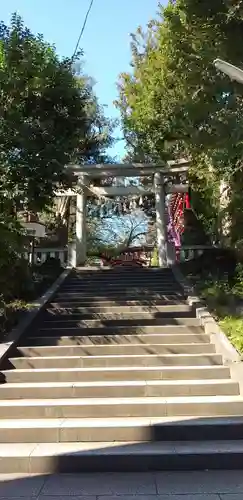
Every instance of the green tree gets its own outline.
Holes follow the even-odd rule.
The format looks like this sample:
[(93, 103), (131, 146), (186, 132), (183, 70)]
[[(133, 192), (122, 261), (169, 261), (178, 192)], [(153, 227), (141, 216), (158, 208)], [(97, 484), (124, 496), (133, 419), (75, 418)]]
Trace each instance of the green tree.
[(104, 155), (104, 148), (111, 143), (109, 120), (105, 119), (102, 111), (97, 102), (92, 89), (84, 77), (75, 75), (71, 60), (65, 59), (61, 60), (57, 55), (54, 47), (46, 43), (41, 35), (36, 36), (25, 27), (21, 18), (14, 14), (9, 27), (0, 22), (0, 180), (0, 191), (11, 196), (17, 208), (21, 202), (31, 210), (40, 210), (47, 205), (52, 198), (56, 185), (64, 185), (69, 181), (65, 167), (70, 161), (85, 162)]
[(192, 159), (191, 178), (195, 202), (202, 207), (202, 203), (197, 203), (200, 197), (213, 208), (210, 214), (206, 213), (206, 219), (211, 218), (211, 230), (215, 224), (219, 207), (219, 185), (221, 180), (238, 185), (240, 190), (243, 186), (242, 165), (243, 143), (243, 111), (242, 88), (214, 68), (213, 61), (217, 56), (238, 65), (242, 65), (243, 25), (241, 3), (228, 0), (177, 0), (169, 2), (168, 6), (160, 9), (159, 17), (150, 23), (145, 34), (140, 28), (132, 38), (132, 70), (130, 74), (121, 74), (119, 82), (119, 98), (117, 105), (121, 112), (124, 131), (131, 155), (143, 157), (155, 161), (186, 155)]
[(94, 93), (92, 82), (77, 68), (77, 60), (60, 59), (54, 47), (45, 42), (41, 35), (35, 36), (24, 24), (21, 18), (14, 13), (9, 27), (0, 22), (0, 241), (0, 295), (3, 291), (4, 299), (21, 295), (21, 285), (26, 284), (29, 276), (28, 266), (21, 258), (26, 242), (23, 229), (18, 219), (18, 212), (23, 209), (43, 213), (53, 206), (55, 187), (71, 185), (72, 179), (65, 166), (72, 161), (77, 163), (107, 161), (106, 150), (112, 143), (113, 123), (107, 118)]

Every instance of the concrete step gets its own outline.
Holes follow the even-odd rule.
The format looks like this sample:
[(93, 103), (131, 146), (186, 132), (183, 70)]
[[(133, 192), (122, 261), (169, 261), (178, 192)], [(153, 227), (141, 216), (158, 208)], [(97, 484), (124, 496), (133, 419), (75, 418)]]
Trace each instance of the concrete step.
[(185, 294), (175, 281), (171, 270), (155, 272), (129, 270), (72, 272), (49, 304), (29, 330), (0, 372), (0, 463), (0, 472), (71, 472), (82, 470), (131, 470), (204, 468), (217, 467), (221, 464), (230, 468), (243, 463), (243, 402), (238, 383), (231, 379), (229, 366), (223, 366), (223, 357), (215, 351), (215, 347), (195, 316), (194, 310), (187, 305)]
[(95, 319), (75, 319), (72, 317), (63, 321), (63, 319), (56, 316), (56, 318), (51, 321), (43, 320), (43, 329), (48, 328), (57, 328), (82, 327), (86, 328), (88, 327), (95, 328), (108, 326), (106, 327), (132, 326), (136, 327), (145, 326), (175, 325), (196, 326), (200, 326), (200, 320), (196, 318), (187, 318), (183, 317), (177, 318), (178, 317), (170, 318), (159, 317), (151, 318), (140, 318), (140, 315), (138, 318), (124, 319), (121, 318), (113, 319), (102, 317)]
[(120, 442), (76, 443), (53, 443), (50, 447), (49, 443), (38, 444), (34, 443), (0, 444), (0, 473), (47, 473), (110, 472), (160, 471), (177, 470), (203, 470), (216, 469), (223, 470), (242, 469), (243, 459), (243, 441), (238, 441), (196, 441), (192, 443), (184, 443), (175, 441), (151, 443)]
[(200, 396), (239, 395), (239, 384), (228, 379), (214, 380), (172, 381), (157, 380), (155, 381), (134, 381), (136, 380), (117, 382), (65, 382), (55, 383), (51, 382), (47, 383), (43, 382), (35, 383), (8, 383), (0, 385), (0, 399), (26, 399), (89, 398), (104, 398), (155, 397)]
[(97, 283), (95, 284), (99, 285), (103, 283), (115, 284), (119, 282), (123, 283), (150, 283), (154, 282), (169, 283), (174, 283), (178, 288), (181, 284), (176, 280), (173, 272), (167, 275), (155, 274), (133, 273), (133, 270), (130, 269), (130, 271), (111, 274), (103, 274), (103, 276), (84, 276), (68, 277), (63, 284), (64, 287), (70, 284), (77, 285), (81, 285), (85, 283), (92, 284)]
[(159, 313), (165, 317), (178, 317), (182, 316), (189, 317), (194, 317), (195, 313), (191, 307), (183, 304), (179, 305), (145, 306), (132, 305), (110, 306), (103, 306), (99, 304), (96, 307), (93, 303), (85, 305), (87, 306), (64, 308), (66, 307), (59, 307), (57, 311), (52, 307), (47, 307), (46, 311), (46, 315), (50, 318), (58, 314), (65, 318), (71, 315), (80, 315), (80, 317), (86, 314), (107, 314), (111, 315), (116, 314), (131, 314), (146, 313), (155, 314)]
[(173, 273), (170, 268), (168, 273), (162, 272), (150, 272), (144, 269), (139, 270), (122, 268), (124, 269), (117, 271), (113, 269), (108, 272), (107, 271), (99, 273), (85, 273), (73, 275), (69, 275), (69, 276), (65, 283), (75, 283), (75, 282), (79, 283), (85, 281), (95, 282), (99, 283), (107, 280), (110, 282), (120, 280), (130, 281), (143, 280), (143, 281), (150, 280), (154, 280), (158, 279), (162, 281), (168, 281), (175, 280)]
[(47, 337), (39, 336), (31, 337), (26, 337), (21, 343), (20, 348), (27, 346), (54, 346), (58, 345), (65, 346), (94, 345), (104, 345), (135, 344), (135, 343), (144, 344), (199, 344), (210, 343), (210, 337), (202, 331), (197, 334), (191, 333), (183, 334), (184, 330), (182, 328), (182, 333), (174, 334), (152, 334), (130, 335), (117, 335), (89, 336), (65, 337), (65, 336), (58, 338), (49, 336)]
[(152, 366), (191, 366), (220, 365), (223, 363), (221, 355), (201, 352), (200, 354), (171, 354), (157, 355), (159, 354), (126, 355), (74, 356), (67, 356), (29, 357), (10, 358), (6, 363), (6, 368), (12, 368), (25, 369), (30, 368), (34, 369), (43, 368), (55, 368), (60, 369), (65, 368), (98, 367), (102, 368), (109, 367), (122, 367), (139, 366), (143, 367)]
[(0, 400), (0, 419), (63, 418), (132, 417), (170, 417), (183, 416), (200, 417), (229, 416), (243, 416), (243, 397), (236, 395), (229, 396), (169, 397), (166, 398), (160, 397), (101, 398), (40, 399), (28, 399)]
[(172, 283), (178, 288), (180, 285), (176, 280), (172, 272), (170, 275), (164, 276), (158, 274), (153, 275), (135, 274), (130, 270), (130, 273), (122, 273), (111, 275), (106, 274), (101, 277), (97, 279), (93, 276), (93, 277), (84, 276), (83, 278), (68, 278), (63, 284), (63, 286), (74, 285), (81, 286), (84, 284), (92, 285), (95, 284), (99, 285), (104, 283), (111, 286), (120, 283), (130, 284), (150, 283), (155, 283), (170, 284)]
[(58, 290), (57, 290), (56, 294), (61, 294), (59, 293), (67, 294), (71, 293), (76, 294), (80, 293), (85, 295), (85, 292), (91, 293), (95, 295), (103, 290), (103, 293), (109, 292), (118, 293), (118, 294), (125, 290), (127, 294), (129, 292), (135, 293), (142, 294), (144, 290), (148, 293), (155, 291), (166, 291), (176, 293), (183, 293), (183, 289), (179, 286), (174, 283), (164, 283), (159, 281), (155, 282), (150, 281), (138, 283), (134, 283), (127, 280), (126, 282), (122, 282), (118, 279), (116, 283), (112, 284), (106, 283), (94, 284), (96, 283), (88, 284), (85, 282), (81, 285), (74, 285), (70, 284), (62, 287)]
[(0, 420), (0, 443), (54, 443), (77, 442), (81, 444), (87, 442), (127, 442), (131, 441), (140, 442), (162, 442), (175, 441), (185, 442), (202, 441), (211, 440), (215, 442), (216, 450), (219, 440), (243, 440), (243, 417), (225, 417), (201, 418), (193, 419), (189, 417), (162, 417), (158, 419), (152, 419), (144, 417), (138, 418), (128, 417), (126, 418), (62, 419), (52, 418), (40, 419)]
[[(125, 302), (128, 306), (130, 302), (136, 301), (140, 304), (144, 305), (149, 301), (150, 304), (158, 304), (162, 305), (172, 301), (181, 303), (187, 298), (183, 295), (178, 293), (152, 292), (148, 292), (147, 294), (127, 293), (122, 293), (118, 294), (113, 292), (105, 293), (97, 295), (85, 293), (84, 295), (80, 293), (69, 297), (65, 294), (62, 296), (58, 295), (52, 300), (57, 304), (63, 306), (63, 303), (70, 304), (69, 308), (76, 304), (80, 306), (86, 303), (90, 305), (95, 304), (98, 302), (109, 302), (113, 301), (113, 305), (118, 305)], [(159, 302), (155, 301), (159, 300)]]
[[(128, 275), (131, 271), (131, 268), (127, 268), (109, 267), (99, 267), (101, 268), (93, 267), (77, 268), (71, 272), (71, 278), (83, 278), (83, 276), (97, 276), (97, 277), (105, 275), (105, 274), (109, 274), (113, 276), (117, 274), (123, 274), (127, 273)], [(163, 276), (170, 275), (172, 274), (171, 268), (167, 268), (153, 267), (142, 268), (134, 267), (132, 270), (135, 276), (140, 274), (145, 275), (152, 275), (159, 274)]]
[(111, 356), (118, 355), (122, 356), (133, 355), (140, 355), (157, 354), (161, 355), (168, 354), (200, 354), (201, 352), (208, 353), (215, 353), (215, 346), (209, 343), (197, 344), (150, 344), (146, 343), (142, 344), (139, 343), (135, 344), (120, 344), (90, 345), (62, 346), (58, 345), (50, 346), (37, 346), (19, 347), (15, 355), (16, 357), (22, 355), (28, 357), (45, 357), (52, 356), (57, 357), (66, 356), (70, 357), (75, 356)]
[(78, 327), (40, 328), (37, 330), (31, 331), (31, 336), (34, 336), (35, 333), (37, 337), (38, 336), (50, 336), (54, 337), (71, 336), (78, 337), (84, 335), (94, 335), (98, 336), (115, 334), (114, 335), (157, 334), (190, 334), (188, 333), (200, 334), (204, 332), (201, 326), (196, 326), (180, 325), (173, 324), (171, 325), (164, 325), (142, 326), (139, 325), (135, 326), (115, 326), (91, 327), (84, 327), (82, 328)]
[(215, 352), (215, 347), (195, 316), (194, 310), (187, 305), (185, 295), (175, 280), (171, 270), (149, 270), (121, 270), (72, 272), (49, 304), (29, 330), (0, 372), (0, 466), (0, 472), (66, 472), (104, 470), (155, 470), (220, 467), (239, 468), (243, 462), (243, 402), (238, 383), (231, 379), (229, 366), (223, 366), (222, 356)]
[(162, 366), (158, 366), (140, 367), (142, 366), (120, 367), (90, 368), (63, 368), (62, 370), (53, 368), (45, 369), (34, 369), (30, 368), (24, 369), (16, 369), (2, 370), (0, 373), (0, 383), (16, 383), (57, 382), (112, 381), (139, 380), (188, 380), (201, 379), (205, 380), (214, 379), (225, 379), (230, 378), (230, 370), (228, 367), (219, 365), (193, 366)]
[(138, 268), (128, 269), (124, 267), (122, 270), (117, 268), (113, 268), (109, 270), (105, 268), (90, 272), (85, 271), (80, 273), (76, 271), (75, 273), (70, 274), (67, 281), (90, 280), (102, 280), (107, 278), (111, 280), (120, 277), (125, 279), (129, 278), (136, 279), (156, 279), (157, 276), (160, 279), (175, 279), (171, 269), (155, 270), (151, 268)]
[(159, 290), (164, 289), (172, 290), (176, 292), (182, 292), (182, 288), (175, 282), (169, 281), (167, 282), (159, 280), (153, 281), (150, 280), (137, 282), (125, 280), (118, 279), (112, 283), (108, 280), (104, 282), (98, 283), (93, 282), (89, 283), (85, 281), (79, 284), (68, 283), (61, 287), (61, 292), (66, 293), (77, 293), (87, 291), (94, 293), (101, 288), (107, 291), (113, 291), (132, 290), (136, 290), (136, 292), (147, 290), (151, 291), (159, 289)]
[(135, 299), (139, 296), (143, 296), (144, 299), (149, 298), (147, 299), (156, 298), (165, 295), (179, 297), (183, 297), (182, 291), (177, 291), (173, 286), (169, 287), (164, 287), (160, 286), (151, 288), (151, 289), (143, 287), (139, 288), (126, 287), (122, 287), (118, 289), (109, 289), (100, 286), (93, 290), (90, 290), (86, 288), (81, 292), (65, 292), (59, 291), (55, 296), (58, 300), (63, 299), (65, 300), (70, 299), (91, 298), (99, 300), (101, 298), (113, 298), (115, 297), (124, 299), (124, 297), (128, 299), (134, 297)]
[(95, 286), (106, 285), (109, 287), (120, 285), (132, 285), (137, 286), (144, 285), (154, 285), (158, 284), (169, 285), (173, 284), (177, 289), (181, 287), (173, 277), (169, 276), (163, 278), (160, 276), (150, 276), (146, 277), (142, 276), (132, 276), (132, 273), (130, 277), (126, 276), (128, 275), (123, 276), (121, 275), (112, 277), (110, 276), (104, 277), (101, 279), (88, 279), (87, 277), (82, 279), (70, 279), (63, 283), (62, 288), (74, 287), (91, 286)]
[(48, 310), (76, 309), (78, 308), (79, 310), (87, 307), (92, 308), (101, 308), (105, 307), (108, 308), (113, 307), (134, 306), (145, 307), (160, 306), (165, 307), (172, 306), (185, 305), (185, 297), (180, 298), (176, 296), (174, 297), (161, 297), (154, 299), (147, 299), (142, 296), (136, 296), (131, 300), (123, 298), (118, 298), (114, 299), (114, 295), (113, 298), (102, 297), (95, 301), (94, 298), (90, 299), (90, 297), (86, 299), (81, 298), (73, 300), (62, 300), (54, 298), (51, 301), (48, 305)]
[[(121, 274), (123, 275), (131, 273), (131, 268), (123, 267), (122, 269), (119, 267), (111, 267), (103, 266), (105, 267), (93, 268), (89, 267), (81, 268), (77, 268), (69, 275), (71, 279), (77, 279), (82, 278), (86, 276), (98, 277), (108, 275), (112, 276)], [(157, 275), (165, 276), (173, 274), (171, 268), (149, 267), (142, 268), (138, 267), (132, 268), (133, 275), (144, 275), (142, 276), (151, 275)]]
[(89, 288), (93, 290), (102, 287), (109, 289), (120, 288), (126, 288), (137, 287), (139, 288), (148, 287), (151, 289), (154, 287), (174, 287), (175, 291), (182, 290), (181, 285), (173, 279), (158, 279), (153, 278), (143, 279), (134, 279), (131, 277), (126, 276), (124, 279), (117, 275), (116, 279), (94, 280), (85, 280), (72, 281), (74, 280), (68, 281), (62, 285), (62, 289), (78, 289)]
[(191, 309), (187, 312), (180, 312), (174, 311), (174, 313), (166, 314), (165, 316), (163, 312), (156, 311), (152, 312), (148, 311), (140, 311), (132, 312), (134, 311), (124, 312), (121, 307), (120, 310), (117, 307), (117, 311), (110, 310), (109, 312), (101, 312), (93, 310), (88, 311), (83, 310), (83, 312), (77, 313), (70, 311), (70, 314), (64, 314), (57, 312), (52, 311), (52, 313), (48, 312), (43, 313), (42, 317), (43, 321), (53, 322), (60, 321), (64, 323), (71, 321), (97, 320), (114, 321), (125, 321), (128, 323), (135, 320), (137, 324), (141, 322), (148, 321), (160, 320), (164, 323), (169, 324), (179, 318), (183, 323), (190, 319), (195, 320), (195, 314)]

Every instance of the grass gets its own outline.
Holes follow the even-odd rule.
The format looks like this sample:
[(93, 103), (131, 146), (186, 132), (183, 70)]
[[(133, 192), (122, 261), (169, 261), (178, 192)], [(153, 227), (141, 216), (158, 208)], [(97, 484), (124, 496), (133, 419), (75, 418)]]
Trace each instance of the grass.
[(235, 276), (229, 281), (226, 275), (214, 277), (212, 273), (203, 271), (195, 275), (189, 272), (187, 273), (187, 277), (192, 284), (193, 284), (198, 295), (206, 304), (209, 310), (235, 348), (243, 355), (243, 270), (242, 265), (238, 265), (236, 269)]
[(243, 353), (243, 319), (240, 317), (229, 316), (225, 316), (223, 319), (219, 320), (219, 324), (223, 331), (224, 331), (231, 342), (236, 348), (240, 353)]

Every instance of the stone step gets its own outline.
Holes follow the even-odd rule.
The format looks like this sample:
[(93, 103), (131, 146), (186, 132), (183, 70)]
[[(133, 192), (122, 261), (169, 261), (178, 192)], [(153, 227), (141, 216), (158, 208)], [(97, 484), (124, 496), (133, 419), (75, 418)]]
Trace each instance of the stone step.
[(100, 286), (93, 290), (89, 290), (85, 288), (82, 292), (65, 292), (59, 291), (55, 296), (58, 300), (62, 299), (66, 300), (70, 299), (91, 298), (99, 300), (101, 298), (111, 298), (115, 297), (124, 299), (124, 297), (128, 299), (134, 297), (135, 299), (141, 295), (144, 299), (149, 298), (147, 299), (156, 298), (165, 295), (179, 297), (183, 297), (182, 292), (175, 290), (173, 286), (169, 287), (161, 287), (163, 286), (153, 287), (150, 289), (143, 287), (139, 289), (130, 287), (117, 289), (108, 289)]
[(159, 283), (168, 285), (174, 284), (176, 288), (180, 287), (179, 283), (175, 279), (174, 277), (169, 276), (163, 277), (158, 275), (152, 276), (133, 276), (131, 272), (130, 276), (120, 274), (119, 276), (115, 275), (112, 279), (111, 275), (102, 277), (98, 279), (85, 277), (82, 279), (80, 278), (76, 279), (72, 278), (68, 280), (62, 284), (62, 288), (71, 287), (94, 286), (106, 285), (112, 287), (120, 284), (131, 285), (129, 284), (135, 285), (148, 284), (155, 284)]
[(0, 473), (40, 473), (44, 474), (57, 473), (103, 472), (147, 472), (148, 470), (167, 471), (173, 470), (182, 471), (218, 469), (223, 470), (241, 469), (243, 461), (243, 440), (235, 441), (196, 441), (192, 443), (186, 443), (174, 441), (148, 443), (125, 442), (51, 443), (38, 444), (34, 443), (9, 443), (0, 445)]
[(121, 320), (130, 323), (131, 321), (135, 321), (140, 324), (144, 321), (152, 320), (152, 321), (161, 319), (163, 325), (164, 323), (169, 324), (179, 319), (184, 323), (191, 319), (195, 320), (195, 313), (191, 310), (186, 312), (174, 311), (174, 313), (166, 314), (166, 315), (162, 312), (156, 311), (152, 312), (148, 311), (132, 311), (124, 312), (121, 307), (120, 309), (115, 307), (116, 311), (110, 310), (106, 312), (102, 312), (83, 309), (83, 312), (76, 313), (71, 310), (69, 314), (61, 314), (57, 311), (47, 312), (43, 313), (42, 320), (46, 322), (54, 322), (58, 321), (63, 323), (87, 320), (100, 320), (115, 321), (117, 322)]
[(123, 269), (114, 267), (108, 270), (106, 266), (103, 268), (97, 269), (90, 272), (85, 271), (79, 272), (77, 270), (69, 275), (68, 280), (73, 281), (84, 280), (100, 280), (108, 278), (109, 279), (116, 279), (117, 277), (121, 277), (125, 279), (131, 277), (134, 279), (140, 278), (145, 279), (149, 278), (154, 280), (157, 277), (161, 279), (175, 279), (171, 269), (166, 268), (162, 269), (148, 268), (133, 268), (132, 270), (124, 267)]
[(128, 314), (148, 313), (152, 314), (159, 313), (165, 317), (178, 317), (182, 316), (189, 317), (194, 317), (195, 313), (191, 307), (183, 304), (179, 305), (146, 306), (131, 305), (125, 306), (127, 305), (115, 306), (117, 305), (104, 306), (99, 304), (95, 306), (92, 301), (91, 305), (89, 302), (86, 306), (76, 307), (59, 307), (56, 309), (52, 307), (48, 306), (46, 310), (46, 314), (49, 318), (54, 317), (56, 314), (61, 315), (62, 318), (69, 317), (71, 315), (80, 315), (80, 317), (86, 314)]
[[(154, 304), (158, 303), (162, 305), (172, 301), (176, 301), (179, 303), (185, 302), (185, 296), (180, 294), (169, 294), (162, 292), (157, 294), (156, 292), (142, 295), (135, 294), (128, 294), (124, 293), (116, 294), (111, 292), (108, 294), (100, 295), (86, 294), (84, 295), (80, 294), (76, 294), (76, 298), (74, 297), (61, 296), (57, 296), (52, 300), (55, 304), (63, 306), (63, 303), (70, 304), (69, 307), (76, 306), (76, 305), (81, 306), (88, 303), (90, 305), (91, 305), (103, 302), (109, 303), (112, 301), (114, 305), (119, 305), (125, 302), (128, 306), (130, 302), (137, 301), (137, 303), (143, 305), (147, 303)], [(158, 300), (160, 302), (155, 302)]]
[(226, 416), (243, 416), (243, 397), (236, 395), (229, 396), (169, 397), (165, 398), (159, 397), (133, 398), (82, 398), (58, 399), (28, 399), (0, 400), (0, 419), (62, 418), (133, 417), (171, 417), (180, 416), (203, 417)]
[(160, 306), (164, 307), (181, 305), (185, 306), (185, 297), (181, 299), (177, 297), (168, 297), (152, 299), (146, 299), (142, 296), (137, 296), (131, 300), (127, 300), (123, 298), (118, 298), (114, 299), (110, 298), (108, 301), (106, 297), (102, 297), (98, 300), (90, 299), (90, 296), (87, 300), (82, 299), (68, 300), (58, 300), (54, 297), (48, 305), (48, 310), (59, 309), (61, 310), (65, 308), (70, 309), (82, 309), (86, 307), (99, 308), (107, 307), (108, 308), (112, 307), (134, 306), (145, 307)]
[(105, 267), (94, 268), (76, 269), (69, 275), (69, 279), (82, 279), (90, 277), (94, 278), (98, 278), (106, 276), (111, 276), (111, 278), (117, 275), (117, 276), (121, 275), (123, 276), (131, 274), (131, 270), (133, 275), (134, 276), (138, 276), (142, 275), (143, 277), (150, 276), (159, 276), (164, 277), (169, 276), (173, 276), (171, 268), (147, 267), (135, 267), (133, 268), (124, 266), (123, 268), (119, 267), (111, 267), (103, 266)]
[(152, 283), (156, 282), (167, 283), (174, 283), (177, 287), (181, 285), (179, 284), (172, 273), (165, 275), (159, 274), (155, 274), (133, 273), (133, 270), (130, 269), (130, 274), (129, 272), (125, 273), (121, 272), (112, 274), (113, 273), (107, 274), (107, 273), (102, 276), (98, 277), (94, 275), (93, 276), (69, 277), (63, 284), (63, 286), (79, 284), (82, 285), (83, 283), (94, 284), (98, 284), (98, 285), (102, 283), (115, 284), (119, 282), (123, 283), (148, 283), (146, 282)]
[(112, 283), (108, 280), (103, 282), (98, 283), (94, 282), (89, 283), (84, 281), (79, 284), (68, 283), (61, 287), (61, 291), (67, 293), (78, 293), (87, 290), (94, 293), (101, 288), (108, 291), (131, 290), (142, 291), (143, 289), (148, 290), (164, 289), (173, 290), (176, 292), (182, 292), (182, 288), (174, 281), (167, 281), (167, 282), (159, 280), (153, 281), (149, 280), (145, 281), (135, 282), (132, 280), (123, 280), (123, 282), (120, 278)]
[(49, 336), (47, 337), (39, 336), (31, 337), (26, 337), (21, 343), (21, 348), (27, 346), (53, 346), (57, 345), (66, 346), (93, 345), (105, 345), (132, 344), (136, 343), (143, 344), (193, 344), (210, 343), (210, 337), (202, 331), (198, 334), (190, 333), (184, 334), (184, 330), (182, 328), (182, 333), (174, 334), (152, 334), (130, 335), (115, 335), (89, 336), (65, 337), (65, 336), (58, 338)]
[(85, 294), (85, 292), (91, 293), (95, 295), (100, 293), (101, 291), (104, 293), (120, 293), (124, 291), (128, 294), (128, 292), (142, 294), (145, 289), (146, 293), (156, 291), (166, 291), (176, 293), (183, 293), (183, 289), (177, 285), (173, 283), (165, 283), (157, 282), (151, 283), (151, 281), (132, 284), (134, 283), (127, 281), (123, 283), (119, 282), (110, 285), (106, 283), (94, 284), (89, 285), (85, 283), (78, 285), (74, 286), (70, 284), (69, 286), (63, 286), (55, 293), (59, 295), (60, 293), (65, 294), (73, 293), (74, 294)]
[(107, 470), (155, 470), (220, 467), (239, 468), (243, 462), (243, 402), (238, 383), (231, 379), (230, 367), (223, 365), (223, 356), (215, 352), (215, 347), (186, 301), (186, 296), (175, 280), (171, 270), (89, 270), (72, 272), (21, 341), (21, 345), (11, 352), (11, 358), (0, 366), (5, 369), (0, 372), (0, 458), (0, 472), (17, 472), (38, 473)]
[(107, 335), (125, 335), (129, 334), (133, 335), (146, 334), (190, 334), (188, 333), (200, 334), (204, 332), (201, 326), (175, 325), (177, 324), (166, 325), (140, 326), (141, 325), (133, 326), (115, 326), (91, 327), (86, 328), (74, 327), (44, 328), (40, 328), (37, 330), (31, 331), (31, 336), (34, 336), (35, 333), (37, 337), (38, 336), (49, 336), (56, 337), (71, 336), (78, 337), (84, 335), (94, 335), (98, 336)]
[(124, 366), (124, 367), (137, 366), (145, 367), (150, 366), (190, 366), (221, 365), (223, 361), (221, 355), (201, 352), (200, 354), (168, 354), (160, 355), (156, 354), (128, 355), (71, 356), (26, 357), (10, 358), (6, 363), (6, 368), (12, 368), (25, 369), (30, 368), (34, 369), (43, 368), (55, 368), (60, 369), (65, 368), (98, 367), (103, 368), (107, 367)]
[(166, 276), (158, 275), (152, 275), (134, 274), (130, 269), (130, 273), (125, 274), (121, 273), (112, 275), (105, 275), (99, 278), (92, 277), (74, 278), (69, 278), (64, 282), (62, 286), (67, 286), (71, 285), (76, 286), (81, 286), (85, 284), (92, 286), (93, 285), (107, 284), (111, 286), (119, 283), (126, 284), (133, 283), (131, 284), (152, 283), (156, 283), (169, 284), (173, 283), (177, 288), (181, 285), (177, 282), (172, 274)]
[(50, 346), (35, 346), (19, 347), (15, 355), (16, 357), (22, 355), (28, 357), (38, 357), (36, 356), (45, 357), (57, 357), (66, 356), (70, 357), (75, 356), (111, 356), (118, 355), (122, 356), (133, 355), (140, 355), (157, 354), (161, 355), (168, 354), (200, 354), (201, 352), (208, 353), (215, 353), (215, 346), (209, 343), (197, 344), (150, 344), (146, 343), (142, 344), (136, 343), (138, 344), (125, 344), (111, 345), (107, 344), (103, 345), (90, 345), (62, 346), (58, 345)]
[(64, 284), (56, 293), (64, 292), (67, 293), (77, 293), (87, 291), (94, 293), (101, 290), (109, 292), (111, 291), (120, 293), (119, 292), (124, 290), (128, 291), (133, 290), (137, 293), (142, 293), (145, 289), (147, 292), (155, 290), (165, 290), (172, 291), (176, 293), (182, 293), (183, 291), (180, 285), (173, 281), (168, 282), (160, 281), (161, 280), (153, 281), (149, 280), (145, 281), (135, 282), (131, 280), (121, 281), (119, 277), (114, 283), (107, 282), (93, 283), (88, 283), (85, 281), (82, 283), (74, 285), (71, 283), (67, 283), (64, 287)]
[(111, 283), (115, 283), (119, 280), (120, 281), (130, 282), (143, 281), (143, 282), (150, 281), (159, 280), (162, 282), (174, 282), (178, 286), (179, 286), (172, 272), (166, 273), (154, 273), (144, 272), (144, 268), (139, 272), (134, 272), (134, 269), (130, 269), (124, 270), (117, 272), (113, 269), (110, 273), (105, 272), (99, 275), (94, 273), (89, 275), (90, 274), (83, 274), (74, 276), (69, 276), (63, 285), (79, 283), (95, 283), (99, 284), (105, 282)]
[[(130, 271), (131, 269), (124, 267), (124, 271), (119, 268), (113, 267), (103, 267), (99, 268), (90, 266), (90, 267), (81, 268), (77, 268), (72, 272), (71, 276), (75, 276), (77, 277), (90, 274), (100, 276), (98, 275), (103, 275), (104, 273), (119, 274), (120, 272), (125, 273)], [(171, 274), (171, 269), (169, 268), (153, 267), (143, 268), (139, 268), (135, 267), (133, 272), (138, 274), (142, 272), (143, 274), (156, 273), (164, 275), (169, 274)]]
[(65, 382), (55, 383), (51, 382), (47, 383), (43, 382), (37, 383), (8, 383), (0, 385), (0, 399), (29, 399), (86, 398), (106, 398), (153, 397), (202, 396), (239, 395), (239, 384), (230, 380), (219, 379), (217, 380), (169, 381), (160, 380), (152, 381), (127, 381), (117, 382)]
[(113, 279), (108, 277), (101, 279), (97, 280), (93, 279), (88, 280), (87, 278), (81, 279), (76, 280), (70, 279), (63, 283), (61, 289), (74, 288), (80, 288), (87, 287), (93, 289), (103, 287), (112, 288), (121, 287), (140, 287), (147, 286), (151, 287), (158, 286), (173, 286), (177, 290), (182, 289), (181, 285), (173, 278), (169, 277), (165, 278), (158, 277), (149, 277), (145, 278), (141, 276), (139, 277), (133, 277), (131, 272), (129, 276), (116, 275)]
[(64, 321), (56, 316), (55, 320), (49, 321), (43, 321), (42, 332), (44, 329), (73, 328), (73, 327), (80, 328), (94, 328), (109, 327), (107, 328), (123, 326), (129, 328), (130, 326), (133, 327), (154, 326), (181, 325), (190, 327), (193, 326), (200, 326), (200, 320), (196, 318), (183, 318), (185, 317), (177, 318), (151, 318), (143, 319), (145, 318), (119, 319), (107, 319), (103, 318), (91, 319), (74, 319), (71, 317)]
[(92, 368), (63, 368), (62, 370), (51, 368), (47, 369), (16, 369), (2, 370), (0, 373), (0, 383), (16, 383), (57, 382), (112, 381), (137, 380), (188, 380), (201, 379), (205, 380), (214, 379), (225, 379), (230, 378), (230, 370), (228, 367), (219, 365), (197, 366), (176, 366), (172, 367), (158, 366), (140, 367), (142, 366), (120, 367)]
[(193, 419), (189, 417), (162, 417), (153, 419), (145, 417), (107, 418), (81, 419), (64, 419), (50, 418), (42, 419), (0, 420), (0, 443), (54, 443), (77, 442), (81, 444), (87, 442), (122, 442), (126, 441), (145, 442), (164, 442), (173, 441), (188, 442), (199, 441), (204, 442), (208, 440), (214, 441), (217, 449), (217, 441), (230, 440), (243, 440), (243, 417), (225, 417), (201, 418)]

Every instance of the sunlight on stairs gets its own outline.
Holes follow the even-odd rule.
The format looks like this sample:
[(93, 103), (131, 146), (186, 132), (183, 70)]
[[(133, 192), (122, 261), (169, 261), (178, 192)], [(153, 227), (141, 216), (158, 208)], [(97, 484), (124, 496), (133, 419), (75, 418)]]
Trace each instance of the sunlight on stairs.
[(240, 395), (238, 383), (230, 379), (230, 371), (202, 328), (192, 309), (188, 306), (183, 292), (170, 269), (88, 270), (72, 272), (5, 362), (0, 372), (0, 472), (48, 472), (174, 470), (222, 468), (241, 468), (243, 453), (243, 399)]

